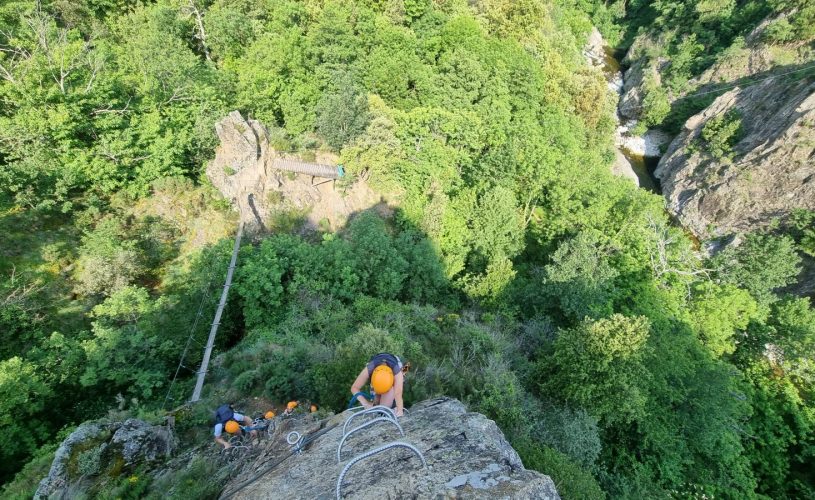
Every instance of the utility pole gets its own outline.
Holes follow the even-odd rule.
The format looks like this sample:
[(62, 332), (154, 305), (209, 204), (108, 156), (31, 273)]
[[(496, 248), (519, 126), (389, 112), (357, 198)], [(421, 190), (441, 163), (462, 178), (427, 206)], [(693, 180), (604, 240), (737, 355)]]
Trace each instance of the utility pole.
[(241, 222), (238, 229), (232, 254), (220, 300), (210, 331), (204, 354), (200, 368), (197, 374), (196, 384), (190, 402), (197, 402), (200, 398), (214, 343), (215, 338), (222, 315), (227, 299), (236, 263), (244, 226), (244, 222)]

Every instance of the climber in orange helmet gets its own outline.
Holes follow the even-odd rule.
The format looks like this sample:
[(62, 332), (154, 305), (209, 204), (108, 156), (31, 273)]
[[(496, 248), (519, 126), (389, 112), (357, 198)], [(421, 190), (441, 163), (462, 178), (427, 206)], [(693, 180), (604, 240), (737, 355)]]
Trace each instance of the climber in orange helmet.
[[(395, 355), (388, 353), (380, 353), (373, 356), (355, 380), (351, 388), (352, 393), (364, 407), (369, 408), (375, 405), (381, 405), (391, 408), (395, 406), (395, 412), (396, 416), (402, 416), (404, 411), (403, 395), (404, 375), (406, 365)], [(374, 394), (374, 400), (370, 401), (360, 394), (363, 387), (370, 379), (371, 387)]]
[(287, 404), (286, 409), (283, 413), (283, 416), (286, 417), (292, 415), (295, 409), (299, 406), (299, 402), (297, 401), (289, 401)]
[[(214, 416), (215, 423), (214, 430), (214, 440), (226, 449), (232, 447), (226, 440), (221, 437), (224, 430), (231, 434), (240, 433), (240, 426), (239, 422), (242, 422), (249, 427), (252, 423), (252, 419), (234, 411), (232, 404), (228, 403), (222, 405), (215, 411)], [(253, 437), (257, 435), (257, 432), (253, 430), (251, 434)]]

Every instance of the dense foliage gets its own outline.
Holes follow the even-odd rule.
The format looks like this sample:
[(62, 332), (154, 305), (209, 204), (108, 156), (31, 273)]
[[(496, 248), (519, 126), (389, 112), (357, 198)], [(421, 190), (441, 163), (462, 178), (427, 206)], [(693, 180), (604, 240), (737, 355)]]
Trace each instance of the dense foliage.
[[(812, 252), (812, 216), (802, 212), (789, 222), (792, 237), (760, 233), (704, 262), (687, 236), (668, 221), (661, 199), (610, 175), (614, 100), (600, 74), (587, 68), (580, 52), (591, 25), (583, 9), (612, 29), (615, 18), (637, 11), (658, 30), (676, 27), (667, 46), (676, 60), (668, 86), (676, 87), (710, 61), (700, 47), (725, 45), (771, 8), (787, 9), (786, 3), (715, 1), (609, 3), (526, 0), (277, 1), (245, 0), (126, 2), (9, 2), (0, 7), (0, 195), (4, 283), (0, 291), (1, 476), (6, 480), (34, 456), (12, 487), (26, 489), (58, 429), (118, 406), (133, 412), (160, 409), (191, 327), (203, 329), (216, 297), (200, 295), (225, 274), (229, 219), (199, 174), (214, 145), (213, 122), (234, 107), (269, 125), (274, 148), (311, 156), (320, 148), (338, 153), (353, 180), (362, 178), (397, 202), (391, 218), (361, 212), (339, 233), (275, 234), (241, 249), (235, 286), (220, 335), (222, 379), (232, 397), (307, 398), (326, 408), (342, 409), (355, 374), (373, 352), (393, 351), (414, 364), (405, 386), (408, 404), (439, 393), (457, 397), (496, 420), (530, 466), (552, 476), (564, 498), (697, 496), (734, 497), (805, 497), (814, 495), (815, 407), (812, 394), (815, 314), (808, 299), (778, 294), (799, 273), (799, 252)], [(737, 116), (711, 126), (700, 144), (725, 157), (738, 133)], [(793, 15), (777, 36), (801, 36), (811, 26)], [(169, 394), (179, 402), (189, 387), (187, 375)], [(206, 476), (205, 464), (197, 464), (188, 477)], [(648, 108), (663, 115), (658, 98)]]

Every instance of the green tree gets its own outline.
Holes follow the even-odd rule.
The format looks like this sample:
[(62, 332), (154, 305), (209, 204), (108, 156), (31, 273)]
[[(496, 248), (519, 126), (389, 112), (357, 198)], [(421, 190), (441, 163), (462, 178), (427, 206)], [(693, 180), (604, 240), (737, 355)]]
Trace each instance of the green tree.
[(616, 314), (608, 318), (595, 321), (586, 320), (575, 328), (561, 331), (555, 341), (552, 355), (541, 361), (542, 374), (539, 380), (542, 392), (557, 395), (566, 401), (586, 409), (607, 425), (617, 422), (625, 423), (645, 418), (647, 394), (645, 388), (648, 372), (643, 362), (647, 351), (646, 343), (651, 324), (646, 317), (630, 318)]
[(729, 111), (728, 113), (711, 118), (704, 126), (701, 133), (701, 137), (705, 142), (705, 148), (716, 160), (732, 160), (734, 153), (733, 148), (741, 137), (741, 116), (735, 111)]
[(346, 74), (339, 74), (332, 83), (332, 87), (329, 91), (325, 92), (317, 105), (317, 131), (333, 149), (339, 150), (346, 144), (352, 141), (366, 128), (369, 120), (366, 96), (354, 85), (350, 75)]
[(51, 389), (40, 374), (38, 368), (35, 364), (17, 357), (13, 357), (0, 362), (0, 428), (4, 429), (0, 436), (0, 455), (3, 464), (0, 470), (4, 476), (17, 469), (19, 461), (34, 451), (48, 433), (44, 424), (38, 416), (39, 412), (44, 409), (53, 393)]
[(607, 252), (590, 233), (582, 232), (561, 244), (551, 257), (551, 264), (545, 266), (544, 291), (559, 303), (560, 310), (571, 319), (578, 320), (588, 317), (598, 318), (609, 315), (612, 311), (612, 300), (614, 293), (614, 279), (619, 273), (609, 264)]
[(693, 323), (700, 339), (716, 357), (725, 354), (731, 354), (735, 351), (737, 342), (737, 334), (746, 330), (749, 322), (757, 313), (757, 304), (747, 291), (735, 287), (731, 285), (721, 286), (707, 282), (697, 286), (694, 292), (693, 300), (690, 306), (690, 313), (693, 319)]
[(749, 233), (738, 247), (729, 246), (712, 259), (718, 280), (724, 283), (746, 288), (760, 303), (766, 304), (775, 300), (772, 291), (792, 283), (800, 271), (801, 258), (796, 254), (794, 241), (789, 236), (776, 236), (769, 234)]

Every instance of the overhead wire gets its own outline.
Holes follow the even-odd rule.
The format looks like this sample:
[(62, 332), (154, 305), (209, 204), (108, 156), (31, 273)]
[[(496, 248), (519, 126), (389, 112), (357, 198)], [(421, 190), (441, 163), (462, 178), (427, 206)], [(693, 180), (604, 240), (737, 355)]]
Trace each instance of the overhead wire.
[[(806, 71), (815, 68), (815, 63), (813, 63), (797, 69), (780, 73), (767, 76), (750, 81), (732, 84), (705, 91), (693, 93), (675, 98), (670, 101), (673, 103), (679, 101), (701, 96), (718, 93), (737, 88), (747, 88), (768, 80)], [(644, 106), (636, 106), (631, 109), (644, 109)]]
[(184, 363), (190, 347), (192, 343), (203, 345), (194, 338), (198, 325), (203, 314), (204, 307), (207, 300), (210, 296), (210, 291), (214, 277), (214, 270), (218, 255), (218, 253), (214, 251), (212, 261), (209, 267), (210, 271), (208, 277), (207, 282), (202, 289), (202, 294), (198, 309), (192, 325), (178, 364), (177, 368), (172, 379), (162, 407), (168, 410), (167, 404), (170, 400), (170, 396), (182, 368), (195, 372), (195, 369), (188, 367)]
[(767, 80), (800, 72), (815, 68), (815, 63), (794, 70), (767, 76), (747, 83), (746, 84), (742, 83), (733, 84), (708, 91), (700, 92), (679, 97), (673, 100), (676, 101), (719, 92), (730, 89), (740, 87), (744, 88), (749, 87)]

